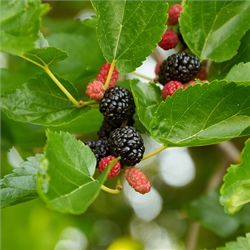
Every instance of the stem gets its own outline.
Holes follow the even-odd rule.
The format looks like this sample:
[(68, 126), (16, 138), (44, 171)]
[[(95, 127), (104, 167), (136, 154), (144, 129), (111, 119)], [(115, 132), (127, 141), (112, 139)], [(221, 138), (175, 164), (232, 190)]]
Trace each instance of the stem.
[(153, 55), (153, 58), (157, 61), (155, 62), (160, 62), (164, 60), (165, 59), (161, 54), (158, 49), (157, 47), (153, 52), (152, 57)]
[(189, 230), (188, 235), (188, 240), (186, 246), (186, 250), (191, 250), (196, 249), (196, 246), (200, 230), (200, 224), (198, 223), (192, 223)]
[(82, 102), (78, 102), (68, 91), (59, 81), (50, 70), (47, 65), (43, 67), (45, 71), (55, 83), (68, 98), (75, 106), (79, 108), (84, 106), (84, 103)]
[(101, 189), (106, 192), (113, 194), (119, 194), (120, 192), (120, 190), (118, 189), (111, 189), (103, 185), (101, 185)]
[(106, 80), (104, 86), (105, 91), (108, 87), (113, 73), (114, 67), (115, 69), (116, 61), (113, 61), (110, 66), (109, 72)]
[(152, 81), (152, 78), (149, 77), (135, 71), (130, 74), (132, 74), (137, 75), (135, 76), (141, 77), (147, 80)]
[(167, 145), (163, 145), (154, 151), (146, 155), (141, 159), (144, 160), (145, 160), (159, 153), (167, 148)]
[(24, 56), (20, 54), (18, 54), (18, 56), (30, 62), (43, 69), (44, 69), (44, 66), (32, 60), (27, 57)]
[[(207, 193), (211, 190), (219, 187), (220, 186), (223, 179), (223, 176), (226, 174), (228, 166), (232, 163), (235, 164), (239, 164), (240, 162), (240, 152), (236, 147), (231, 141), (227, 141), (216, 145), (221, 151), (223, 155), (223, 159), (219, 168), (214, 173), (209, 180), (204, 191)], [(189, 250), (196, 249), (196, 243), (197, 243), (200, 230), (200, 224), (196, 223), (192, 223), (190, 227), (189, 234), (187, 241), (187, 246), (186, 250)]]
[(182, 0), (181, 3), (181, 5), (183, 8), (186, 3), (186, 0)]
[(116, 185), (116, 189), (120, 191), (122, 190), (121, 179), (121, 172), (118, 177), (117, 184)]

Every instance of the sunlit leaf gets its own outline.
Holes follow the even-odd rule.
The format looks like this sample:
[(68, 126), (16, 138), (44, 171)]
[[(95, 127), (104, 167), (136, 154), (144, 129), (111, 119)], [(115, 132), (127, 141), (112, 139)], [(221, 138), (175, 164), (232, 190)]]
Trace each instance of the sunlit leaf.
[(181, 89), (177, 91), (170, 97), (160, 104), (159, 107), (155, 113), (151, 123), (151, 136), (156, 140), (164, 144), (171, 146), (195, 146), (213, 144), (231, 139), (238, 136), (250, 134), (250, 86), (237, 84), (233, 82), (221, 81), (215, 81), (209, 84), (198, 84), (191, 86), (184, 90)]
[(4, 178), (0, 180), (0, 184), (1, 188), (0, 190), (1, 204), (1, 208), (17, 204), (31, 200), (38, 197), (36, 189), (36, 174), (39, 167), (39, 161), (43, 155), (37, 155), (34, 157), (29, 157), (26, 162), (21, 163), (19, 168), (14, 169), (12, 174), (7, 174)]
[(92, 1), (92, 4), (96, 11), (98, 20), (97, 27), (97, 33), (101, 49), (106, 60), (111, 63), (113, 60), (117, 61), (117, 69), (123, 74), (131, 72), (141, 65), (148, 55), (150, 55), (155, 48), (166, 28), (167, 13), (168, 5), (166, 1), (128, 1), (124, 0), (120, 1), (112, 0), (106, 1)]
[(250, 7), (250, 3), (248, 0), (242, 1), (228, 1), (224, 0), (208, 1), (203, 1), (189, 0), (186, 7), (185, 7), (180, 19), (181, 32), (186, 43), (192, 52), (197, 55), (201, 59), (210, 59), (217, 62), (222, 62), (230, 59), (237, 54), (237, 49), (239, 48), (241, 39), (245, 33), (250, 27), (249, 17)]
[(225, 77), (226, 80), (238, 82), (246, 82), (250, 83), (250, 62), (246, 63), (239, 63), (239, 64), (234, 66)]
[(96, 159), (90, 148), (82, 142), (76, 139), (68, 133), (63, 132), (57, 133), (51, 131), (47, 131), (47, 136), (48, 140), (45, 148), (44, 157), (41, 162), (38, 174), (38, 192), (40, 195), (50, 208), (65, 213), (80, 214), (84, 212), (97, 196), (100, 192), (101, 186), (106, 179), (108, 168), (96, 179), (92, 177), (96, 167)]
[(221, 189), (221, 196), (220, 201), (223, 206), (226, 213), (230, 214), (234, 214), (246, 204), (250, 202), (250, 195), (249, 191), (250, 187), (250, 140), (248, 140), (245, 145), (244, 149), (241, 156), (242, 163), (236, 165), (232, 165), (228, 168), (228, 172), (224, 178), (224, 183)]
[(226, 246), (224, 247), (219, 247), (215, 249), (218, 250), (245, 250), (250, 248), (250, 233), (246, 234), (246, 237), (238, 237), (237, 240), (238, 241), (226, 243)]

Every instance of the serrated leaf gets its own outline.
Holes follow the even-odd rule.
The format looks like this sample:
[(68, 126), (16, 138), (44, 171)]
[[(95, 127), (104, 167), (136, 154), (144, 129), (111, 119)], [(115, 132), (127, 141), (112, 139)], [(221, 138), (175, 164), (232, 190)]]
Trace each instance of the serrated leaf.
[(239, 64), (234, 66), (225, 77), (226, 80), (231, 81), (239, 82), (243, 82), (245, 81), (250, 83), (250, 62), (246, 63), (239, 63)]
[(63, 132), (57, 133), (47, 130), (47, 141), (44, 153), (44, 157), (41, 162), (37, 177), (38, 188), (38, 192), (42, 198), (47, 204), (49, 207), (60, 212), (76, 214), (82, 214), (96, 197), (98, 194), (104, 181), (106, 180), (107, 173), (105, 170), (96, 180), (92, 177), (96, 167), (96, 159), (90, 148), (82, 142), (78, 140), (68, 133)]
[(162, 34), (166, 28), (167, 13), (168, 5), (166, 1), (130, 1), (122, 0), (124, 1), (109, 0), (107, 1), (92, 1), (92, 4), (96, 11), (98, 19), (97, 28), (97, 34), (102, 52), (106, 60), (111, 63), (113, 60), (117, 61), (116, 67), (120, 73), (125, 74), (133, 71), (140, 66), (147, 56), (151, 54), (153, 50), (161, 39)]
[[(20, 88), (7, 92), (1, 99), (0, 104), (1, 109), (12, 119), (18, 121), (25, 122), (47, 126), (57, 126), (69, 123), (77, 118), (90, 109), (89, 107), (79, 108), (75, 107), (57, 86), (49, 77), (46, 73), (37, 75), (37, 77), (29, 80), (28, 83), (23, 84)], [(78, 93), (74, 86), (68, 81), (58, 76), (57, 78), (71, 94), (76, 99), (78, 99)]]
[(68, 57), (68, 53), (66, 52), (51, 46), (49, 47), (39, 48), (35, 48), (31, 50), (30, 50), (22, 55), (23, 58), (39, 66), (43, 66), (42, 67), (50, 65), (53, 62), (60, 61), (65, 59)]
[(154, 84), (143, 83), (136, 80), (134, 80), (130, 85), (133, 95), (136, 106), (137, 112), (139, 119), (144, 126), (149, 131), (150, 127), (150, 123), (153, 117), (155, 112), (159, 105), (162, 101), (161, 92), (160, 88)]
[(244, 36), (241, 40), (241, 43), (237, 53), (233, 58), (227, 61), (220, 63), (213, 63), (214, 67), (218, 70), (220, 74), (224, 75), (236, 64), (240, 64), (238, 63), (243, 62), (245, 63), (250, 62), (250, 42), (249, 44), (250, 38), (250, 29)]
[(250, 86), (240, 85), (232, 82), (223, 81), (215, 81), (209, 84), (198, 84), (189, 87), (184, 90), (181, 89), (177, 91), (170, 97), (160, 104), (156, 112), (150, 125), (151, 136), (156, 140), (164, 144), (171, 146), (197, 146), (213, 144), (232, 139), (232, 138), (249, 134), (250, 120)]
[(247, 232), (246, 237), (238, 237), (236, 242), (232, 242), (226, 243), (226, 246), (224, 247), (219, 247), (215, 249), (218, 250), (243, 250), (250, 249), (250, 233), (248, 233)]
[(232, 165), (228, 168), (228, 173), (224, 177), (224, 183), (220, 190), (221, 194), (220, 202), (224, 207), (225, 212), (229, 214), (234, 214), (246, 204), (250, 202), (250, 196), (249, 192), (250, 186), (250, 140), (248, 140), (245, 145), (244, 149), (241, 156), (242, 164)]
[(43, 155), (36, 155), (35, 157), (31, 157), (27, 158), (27, 161), (21, 163), (19, 168), (14, 169), (12, 174), (7, 174), (4, 178), (0, 180), (0, 185), (1, 187), (0, 191), (1, 203), (1, 208), (17, 204), (31, 200), (38, 197), (36, 189), (36, 174), (39, 167), (39, 161)]
[(41, 4), (41, 2), (36, 0), (7, 0), (5, 1), (1, 1), (0, 18), (0, 24), (1, 28), (0, 33), (0, 50), (6, 52), (13, 54), (17, 54), (22, 53), (34, 47), (36, 40), (39, 38), (40, 20), (41, 15), (45, 14), (49, 9), (49, 5), (45, 4)]
[(228, 1), (224, 0), (208, 1), (200, 1), (192, 0), (188, 2), (186, 7), (185, 7), (180, 19), (180, 29), (184, 39), (191, 51), (201, 59), (210, 59), (217, 62), (225, 61), (230, 59), (235, 55), (240, 44), (239, 42), (245, 33), (250, 27), (249, 17), (250, 7), (250, 3), (248, 0), (242, 1)]

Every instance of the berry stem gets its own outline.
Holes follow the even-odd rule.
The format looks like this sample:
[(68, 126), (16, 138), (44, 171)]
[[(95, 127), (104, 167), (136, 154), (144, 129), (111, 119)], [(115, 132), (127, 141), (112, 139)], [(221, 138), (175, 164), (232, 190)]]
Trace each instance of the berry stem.
[(151, 81), (152, 81), (152, 78), (149, 77), (135, 71), (130, 74), (132, 74), (145, 79)]
[(167, 145), (163, 145), (154, 151), (146, 155), (141, 159), (144, 160), (145, 160), (159, 153), (164, 150), (168, 147)]
[(118, 189), (111, 189), (103, 185), (101, 185), (101, 189), (106, 192), (113, 194), (119, 194), (120, 192), (120, 190)]
[(108, 87), (113, 73), (114, 67), (115, 69), (116, 62), (114, 59), (113, 61), (110, 65), (110, 69), (109, 70), (108, 75), (105, 82), (104, 87), (105, 91)]

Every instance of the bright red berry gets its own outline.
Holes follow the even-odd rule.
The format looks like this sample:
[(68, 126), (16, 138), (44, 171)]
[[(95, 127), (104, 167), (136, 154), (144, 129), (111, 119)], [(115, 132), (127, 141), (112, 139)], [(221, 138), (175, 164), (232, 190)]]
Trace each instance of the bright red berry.
[(172, 96), (172, 95), (176, 90), (180, 88), (184, 88), (184, 86), (181, 82), (172, 80), (168, 82), (164, 85), (164, 86), (162, 90), (162, 98), (165, 99), (166, 99), (167, 96)]
[(167, 50), (172, 49), (176, 47), (178, 43), (178, 34), (174, 31), (170, 29), (168, 29), (163, 35), (161, 40), (158, 44), (162, 49)]
[(175, 4), (171, 6), (168, 11), (168, 16), (169, 14), (168, 18), (167, 25), (169, 25), (173, 26), (178, 24), (178, 20), (180, 16), (180, 14), (182, 10), (182, 6), (179, 4)]
[(155, 70), (153, 71), (155, 71), (155, 75), (159, 75), (158, 74), (160, 70), (160, 65), (162, 64), (163, 60), (159, 61), (158, 61), (155, 66)]
[(128, 182), (130, 186), (134, 188), (134, 190), (142, 194), (148, 193), (149, 192), (151, 188), (151, 184), (144, 173), (139, 169), (134, 167), (130, 167), (130, 168), (125, 170), (125, 177)]
[[(107, 62), (105, 63), (101, 66), (101, 67), (99, 72), (96, 78), (96, 80), (101, 81), (104, 85), (107, 78), (109, 72), (110, 66), (111, 65)], [(111, 79), (110, 78), (110, 82), (108, 88), (109, 88), (115, 85), (118, 79), (119, 75), (119, 73), (115, 66), (114, 68)]]
[[(103, 158), (99, 161), (98, 165), (98, 169), (100, 173), (102, 173), (106, 167), (107, 167), (110, 162), (116, 158), (115, 156), (107, 156)], [(117, 176), (117, 174), (118, 176), (121, 170), (121, 165), (119, 160), (118, 162), (116, 162), (109, 172), (107, 178), (113, 178)]]
[(201, 70), (192, 78), (195, 79), (196, 78), (202, 80), (206, 80), (208, 76), (206, 68), (203, 66), (202, 65)]
[(97, 101), (97, 102), (101, 100), (104, 94), (104, 86), (102, 82), (100, 81), (94, 80), (96, 81), (91, 82), (87, 85), (86, 92), (86, 93), (89, 97), (91, 99)]

